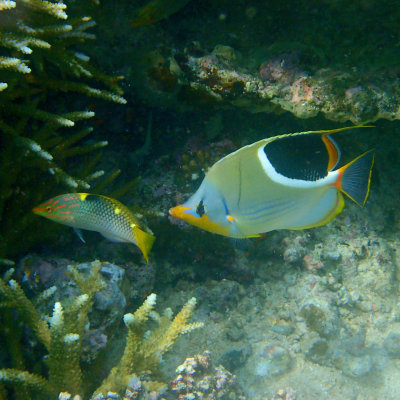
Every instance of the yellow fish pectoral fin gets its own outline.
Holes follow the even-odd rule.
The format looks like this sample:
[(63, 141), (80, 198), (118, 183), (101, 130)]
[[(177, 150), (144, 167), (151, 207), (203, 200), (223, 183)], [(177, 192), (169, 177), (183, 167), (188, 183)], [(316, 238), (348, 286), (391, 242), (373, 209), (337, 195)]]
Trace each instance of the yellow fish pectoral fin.
[(148, 254), (150, 251), (152, 247), (155, 240), (155, 236), (148, 233), (136, 227), (135, 229), (134, 227), (134, 235), (137, 242), (137, 245), (141, 251), (147, 263), (148, 263)]

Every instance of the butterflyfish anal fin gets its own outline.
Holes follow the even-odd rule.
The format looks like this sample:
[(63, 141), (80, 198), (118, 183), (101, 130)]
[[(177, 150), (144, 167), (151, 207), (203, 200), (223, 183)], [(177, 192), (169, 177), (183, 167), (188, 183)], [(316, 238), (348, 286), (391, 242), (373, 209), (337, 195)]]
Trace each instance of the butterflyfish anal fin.
[[(331, 206), (331, 211), (322, 218), (317, 220), (317, 221), (312, 223), (289, 228), (291, 230), (298, 230), (309, 229), (325, 225), (335, 218), (336, 216), (342, 212), (345, 205), (345, 200), (344, 202), (343, 195), (339, 192), (337, 192), (336, 200), (335, 204), (332, 208)], [(316, 210), (315, 207), (313, 211)]]
[(336, 185), (339, 190), (340, 190), (355, 202), (361, 206), (365, 204), (369, 194), (370, 185), (372, 169), (374, 161), (374, 150), (369, 150), (358, 157), (338, 170), (339, 172), (339, 176)]

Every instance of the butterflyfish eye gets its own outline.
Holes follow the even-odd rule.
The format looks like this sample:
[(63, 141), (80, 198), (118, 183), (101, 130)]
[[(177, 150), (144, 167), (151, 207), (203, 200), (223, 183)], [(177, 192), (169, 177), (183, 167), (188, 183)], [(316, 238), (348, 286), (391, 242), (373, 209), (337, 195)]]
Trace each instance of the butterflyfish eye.
[(205, 214), (205, 209), (204, 205), (203, 200), (201, 200), (196, 209), (196, 213), (201, 217)]

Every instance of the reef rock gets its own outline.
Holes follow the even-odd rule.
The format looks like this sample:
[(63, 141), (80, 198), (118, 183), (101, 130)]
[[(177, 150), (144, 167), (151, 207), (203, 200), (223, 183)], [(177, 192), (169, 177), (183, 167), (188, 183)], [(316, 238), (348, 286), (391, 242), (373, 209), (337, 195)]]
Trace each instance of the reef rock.
[(375, 121), (381, 118), (392, 120), (400, 119), (400, 86), (394, 83), (390, 76), (377, 76), (373, 74), (362, 75), (356, 70), (336, 70), (325, 68), (309, 71), (301, 65), (300, 56), (295, 52), (275, 55), (262, 62), (257, 71), (248, 67), (244, 60), (229, 46), (218, 45), (210, 54), (199, 54), (199, 48), (192, 55), (189, 49), (185, 54), (176, 54), (172, 62), (180, 68), (169, 68), (169, 74), (175, 77), (175, 93), (180, 97), (190, 97), (199, 101), (216, 105), (226, 106), (226, 104), (253, 112), (277, 112), (288, 111), (300, 118), (309, 118), (321, 113), (328, 119), (341, 122), (350, 121), (355, 124), (363, 124)]

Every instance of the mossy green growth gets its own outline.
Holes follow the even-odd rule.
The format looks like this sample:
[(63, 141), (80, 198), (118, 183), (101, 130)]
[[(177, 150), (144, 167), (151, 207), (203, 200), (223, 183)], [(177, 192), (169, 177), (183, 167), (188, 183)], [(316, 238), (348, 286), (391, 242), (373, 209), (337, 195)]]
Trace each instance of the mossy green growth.
[[(82, 276), (75, 267), (70, 267), (69, 272), (72, 281), (82, 293), (67, 304), (55, 303), (51, 317), (40, 315), (33, 303), (26, 295), (18, 283), (11, 278), (12, 269), (0, 281), (0, 309), (6, 312), (1, 313), (0, 322), (4, 328), (1, 333), (6, 344), (8, 358), (11, 362), (11, 368), (0, 369), (0, 393), (7, 393), (7, 388), (15, 388), (14, 396), (18, 400), (35, 399), (39, 400), (53, 398), (61, 392), (68, 392), (83, 399), (94, 399), (111, 391), (122, 395), (131, 379), (142, 374), (148, 377), (146, 384), (150, 390), (158, 390), (166, 384), (155, 379), (159, 376), (158, 369), (162, 354), (170, 349), (179, 336), (202, 326), (200, 322), (189, 323), (196, 303), (196, 299), (190, 299), (173, 319), (172, 312), (169, 308), (161, 316), (153, 310), (157, 299), (155, 294), (149, 295), (142, 305), (133, 313), (125, 314), (124, 321), (128, 331), (124, 352), (120, 360), (91, 396), (88, 392), (89, 383), (84, 383), (80, 359), (82, 354), (82, 341), (88, 321), (88, 315), (94, 300), (94, 295), (104, 287), (100, 274), (102, 264), (98, 261), (93, 263), (90, 276)], [(46, 361), (47, 370), (45, 376), (26, 370), (22, 346), (22, 334), (24, 325), (30, 329), (47, 352)], [(147, 324), (149, 318), (157, 322), (157, 327), (149, 332)], [(42, 301), (51, 294), (52, 289), (48, 289), (38, 300)], [(18, 322), (11, 313), (17, 312)], [(95, 377), (91, 376), (90, 387)]]
[[(118, 83), (121, 78), (106, 76), (91, 65), (89, 56), (78, 51), (82, 43), (96, 38), (89, 30), (96, 23), (88, 16), (68, 18), (66, 4), (62, 1), (54, 2), (31, 0), (0, 0), (0, 48), (2, 52), (0, 59), (0, 171), (2, 186), (0, 197), (0, 257), (11, 257), (38, 241), (45, 239), (47, 230), (38, 228), (30, 211), (33, 206), (58, 192), (88, 189), (93, 181), (105, 172), (95, 170), (99, 157), (99, 149), (107, 145), (106, 141), (96, 139), (85, 142), (94, 130), (84, 121), (93, 117), (95, 112), (89, 111), (89, 102), (82, 111), (65, 112), (70, 108), (71, 98), (94, 97), (122, 104), (126, 103)], [(104, 88), (92, 87), (93, 81)]]

